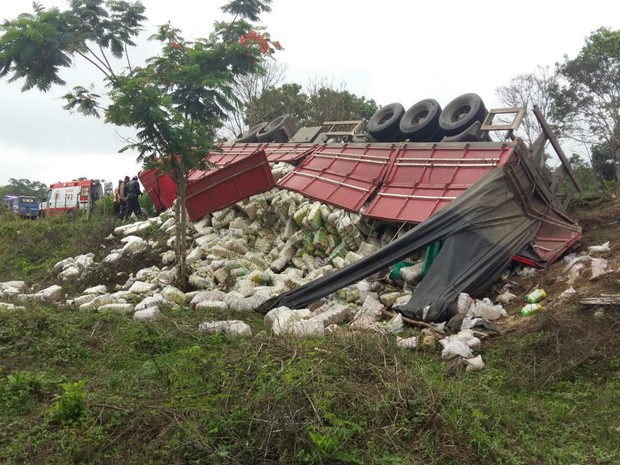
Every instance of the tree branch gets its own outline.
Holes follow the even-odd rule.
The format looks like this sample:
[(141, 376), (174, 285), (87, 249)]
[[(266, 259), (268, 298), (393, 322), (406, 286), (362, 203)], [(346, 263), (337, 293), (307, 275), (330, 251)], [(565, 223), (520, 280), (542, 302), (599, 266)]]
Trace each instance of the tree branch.
[(78, 51), (79, 52), (75, 52), (80, 56), (85, 59), (97, 68), (108, 78), (110, 78), (110, 76), (106, 69), (92, 59), (87, 55), (83, 53)]

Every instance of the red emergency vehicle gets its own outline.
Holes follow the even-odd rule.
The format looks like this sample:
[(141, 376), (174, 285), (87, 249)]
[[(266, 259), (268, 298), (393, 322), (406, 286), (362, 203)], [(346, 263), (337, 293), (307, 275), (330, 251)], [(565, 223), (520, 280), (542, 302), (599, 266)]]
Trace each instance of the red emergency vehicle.
[(60, 214), (73, 215), (79, 210), (84, 209), (91, 209), (96, 201), (102, 198), (104, 193), (102, 183), (97, 180), (82, 180), (80, 181), (60, 182), (51, 185), (42, 200), (39, 211), (41, 216), (51, 216)]

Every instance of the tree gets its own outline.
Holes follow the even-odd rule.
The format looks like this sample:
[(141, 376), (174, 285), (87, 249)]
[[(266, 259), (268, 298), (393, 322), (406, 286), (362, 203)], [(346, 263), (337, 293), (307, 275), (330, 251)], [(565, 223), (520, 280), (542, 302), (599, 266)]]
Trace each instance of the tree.
[(300, 85), (296, 84), (284, 84), (278, 88), (270, 89), (264, 92), (259, 96), (252, 98), (249, 102), (246, 108), (246, 116), (248, 124), (250, 127), (265, 121), (270, 121), (283, 114), (291, 114), (295, 120), (300, 125), (305, 125), (305, 116), (307, 112), (308, 101), (307, 96), (303, 93)]
[[(581, 187), (581, 198), (595, 197), (600, 196), (601, 192), (606, 191), (606, 187), (600, 176), (580, 154), (573, 153), (569, 159), (572, 170)], [(568, 178), (564, 178), (561, 182), (558, 189), (558, 192), (569, 193), (571, 197), (575, 194), (575, 188), (573, 184)], [(555, 169), (562, 169), (561, 166)]]
[(234, 105), (234, 109), (228, 114), (228, 118), (225, 122), (225, 128), (228, 135), (235, 137), (248, 129), (248, 118), (246, 112), (247, 107), (253, 99), (257, 98), (266, 92), (275, 88), (283, 82), (286, 69), (286, 65), (274, 60), (266, 60), (264, 64), (263, 69), (259, 72), (245, 75), (238, 78), (233, 86), (234, 92), (238, 100)]
[(536, 73), (522, 74), (512, 78), (509, 85), (496, 88), (496, 94), (502, 103), (508, 107), (522, 107), (526, 109), (526, 113), (522, 121), (518, 134), (530, 145), (541, 135), (542, 130), (531, 110), (537, 105), (557, 136), (561, 138), (569, 132), (571, 128), (567, 123), (567, 119), (561, 118), (561, 114), (556, 107), (558, 103), (553, 97), (559, 89), (559, 77), (555, 70), (548, 67), (537, 67)]
[(592, 147), (592, 168), (606, 181), (616, 181), (615, 162), (614, 154), (609, 144), (604, 143), (602, 144), (594, 144)]
[(325, 80), (317, 80), (309, 83), (307, 87), (308, 103), (307, 124), (318, 126), (327, 121), (351, 120), (360, 119), (369, 120), (378, 109), (378, 106), (374, 100), (368, 100), (364, 97), (359, 97), (347, 91), (343, 84), (336, 88), (332, 83)]
[(588, 132), (588, 139), (594, 143), (607, 143), (614, 156), (617, 185), (617, 194), (620, 196), (620, 31), (613, 31), (607, 28), (600, 28), (589, 36), (578, 55), (571, 60), (566, 55), (564, 61), (556, 67), (565, 82), (555, 97), (559, 107), (563, 109), (564, 115), (574, 117)]
[(271, 0), (230, 0), (221, 10), (234, 16), (233, 22), (215, 22), (213, 31), (209, 37), (189, 42), (170, 24), (161, 26), (152, 39), (161, 41), (162, 49), (160, 54), (147, 60), (144, 66), (133, 68), (129, 66), (119, 71), (113, 70), (108, 54), (118, 59), (126, 56), (128, 46), (134, 45), (131, 39), (139, 33), (145, 8), (138, 2), (132, 4), (117, 0), (71, 0), (69, 10), (61, 12), (57, 9), (46, 10), (35, 4), (35, 15), (21, 15), (14, 21), (6, 21), (2, 26), (3, 35), (0, 39), (0, 77), (11, 74), (10, 80), (25, 79), (24, 91), (36, 87), (45, 92), (55, 84), (65, 84), (58, 74), (61, 68), (71, 66), (76, 56), (83, 57), (103, 73), (109, 90), (106, 96), (110, 103), (106, 105), (98, 93), (80, 86), (65, 95), (65, 108), (98, 117), (103, 113), (106, 122), (137, 128), (137, 137), (121, 150), (134, 149), (146, 167), (155, 167), (173, 178), (177, 188), (176, 217), (176, 253), (180, 286), (187, 289), (186, 244), (187, 214), (185, 208), (185, 194), (190, 170), (207, 167), (206, 155), (215, 148), (215, 134), (235, 102), (234, 85), (238, 78), (259, 71), (265, 58), (281, 47), (279, 43), (271, 41), (268, 34), (257, 29), (250, 21), (257, 21), (260, 13), (268, 11)]
[(307, 90), (303, 91), (301, 85), (293, 83), (285, 84), (277, 88), (268, 90), (249, 102), (246, 109), (246, 117), (250, 126), (266, 121), (270, 121), (283, 114), (291, 114), (298, 126), (320, 126), (324, 121), (368, 119), (377, 111), (378, 107), (374, 100), (368, 100), (364, 97), (359, 97), (345, 90), (344, 85), (336, 89), (331, 83), (321, 80), (308, 83)]
[(38, 181), (31, 181), (27, 179), (20, 179), (10, 178), (8, 184), (0, 187), (0, 196), (3, 197), (6, 195), (16, 195), (33, 196), (40, 199), (47, 190), (47, 185)]

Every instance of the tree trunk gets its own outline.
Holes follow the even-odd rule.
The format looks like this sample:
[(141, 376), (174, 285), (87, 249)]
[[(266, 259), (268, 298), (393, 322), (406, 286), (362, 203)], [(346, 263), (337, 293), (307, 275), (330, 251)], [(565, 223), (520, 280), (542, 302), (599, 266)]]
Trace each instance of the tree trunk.
[(186, 250), (187, 212), (185, 206), (187, 180), (187, 176), (179, 176), (177, 183), (177, 197), (175, 210), (176, 232), (176, 238), (175, 251), (178, 274), (177, 279), (177, 286), (185, 292), (189, 289), (188, 272), (186, 262)]
[(620, 144), (616, 143), (614, 147), (615, 162), (616, 184), (616, 198), (620, 198)]

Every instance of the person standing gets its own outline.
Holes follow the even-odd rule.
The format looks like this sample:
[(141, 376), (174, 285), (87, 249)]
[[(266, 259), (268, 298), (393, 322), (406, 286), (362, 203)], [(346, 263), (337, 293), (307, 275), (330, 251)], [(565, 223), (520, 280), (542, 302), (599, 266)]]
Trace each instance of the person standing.
[(124, 219), (127, 208), (127, 199), (126, 192), (128, 184), (130, 180), (129, 176), (125, 176), (122, 182), (119, 187), (120, 197), (121, 200), (120, 205), (119, 218)]
[(123, 188), (124, 184), (122, 180), (119, 180), (117, 186), (114, 191), (114, 213), (116, 217), (120, 219), (122, 218), (121, 211), (122, 201), (121, 188)]
[(140, 207), (138, 199), (142, 192), (141, 191), (139, 183), (137, 176), (134, 176), (130, 182), (126, 185), (125, 190), (126, 195), (127, 199), (127, 205), (125, 214), (123, 219), (127, 219), (132, 213), (139, 217), (145, 216)]

